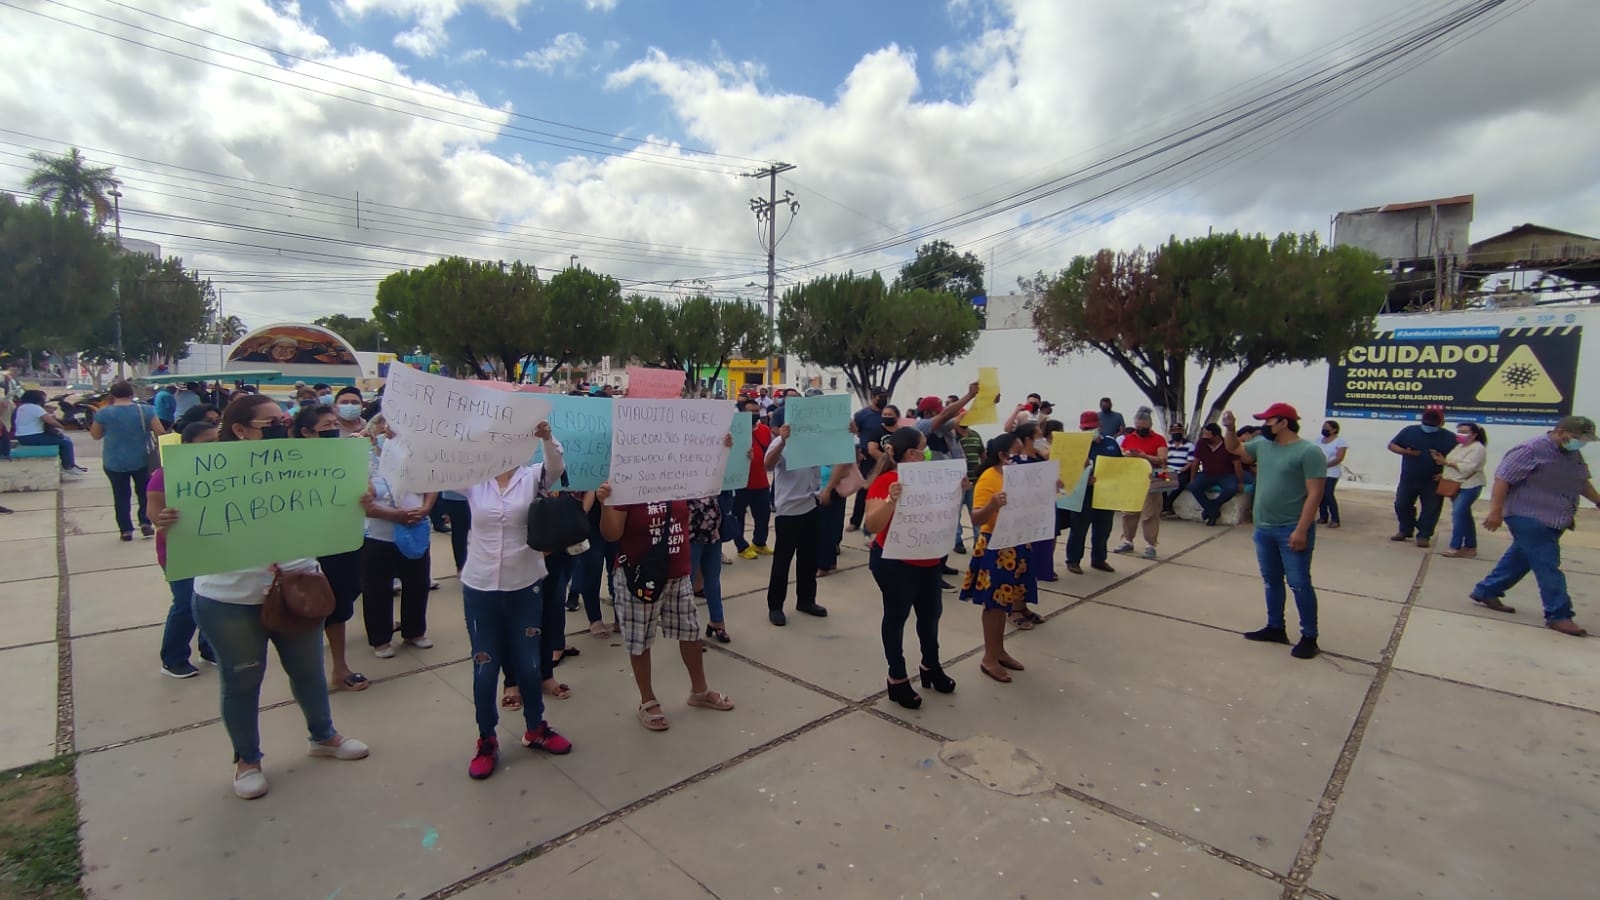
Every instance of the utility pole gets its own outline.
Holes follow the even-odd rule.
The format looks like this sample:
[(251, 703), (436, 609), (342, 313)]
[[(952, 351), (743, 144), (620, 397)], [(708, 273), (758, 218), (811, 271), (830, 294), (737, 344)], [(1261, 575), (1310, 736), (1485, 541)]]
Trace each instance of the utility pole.
[[(767, 254), (767, 311), (769, 324), (775, 331), (775, 250), (779, 237), (776, 230), (776, 212), (780, 205), (787, 206), (792, 219), (800, 206), (791, 191), (786, 190), (781, 205), (776, 192), (776, 179), (779, 174), (795, 169), (794, 165), (782, 162), (775, 162), (764, 168), (745, 174), (745, 177), (769, 179), (769, 193), (765, 200), (758, 197), (750, 200), (750, 207), (756, 217), (759, 226), (763, 221), (767, 226), (767, 234), (763, 244)], [(769, 354), (766, 365), (765, 384), (773, 384), (775, 355)]]
[[(117, 375), (119, 381), (125, 379), (125, 358), (123, 342), (122, 309), (120, 294), (120, 277), (113, 281), (115, 335), (117, 358)], [(114, 186), (109, 193), (114, 202), (114, 233), (119, 256), (121, 252), (120, 225), (120, 198), (123, 194)]]

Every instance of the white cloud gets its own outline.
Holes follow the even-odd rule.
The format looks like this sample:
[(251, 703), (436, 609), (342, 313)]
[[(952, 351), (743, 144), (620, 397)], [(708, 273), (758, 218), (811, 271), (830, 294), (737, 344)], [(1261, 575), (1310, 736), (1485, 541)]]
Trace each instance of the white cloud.
[(544, 47), (527, 52), (512, 63), (513, 67), (532, 69), (550, 74), (559, 69), (567, 71), (588, 52), (587, 43), (581, 35), (571, 32), (566, 32), (557, 35)]
[[(369, 312), (376, 277), (450, 253), (562, 266), (570, 255), (623, 279), (717, 278), (717, 287), (741, 290), (764, 266), (746, 201), (765, 187), (733, 173), (776, 158), (799, 166), (779, 181), (804, 204), (778, 251), (790, 281), (845, 268), (896, 267), (914, 248), (906, 245), (804, 266), (941, 219), (1114, 154), (1197, 116), (1250, 79), (1277, 74), (1344, 34), (1375, 23), (1396, 24), (1390, 0), (1234, 0), (1226, 5), (1150, 0), (1133, 9), (1094, 0), (997, 1), (992, 26), (930, 56), (932, 68), (892, 43), (861, 57), (836, 88), (813, 96), (773, 87), (761, 60), (688, 59), (653, 50), (604, 77), (610, 90), (651, 94), (641, 106), (667, 117), (686, 144), (737, 157), (718, 173), (641, 162), (707, 164), (688, 152), (649, 144), (626, 159), (577, 155), (546, 165), (514, 154), (524, 145), (507, 111), (473, 106), (474, 94), (416, 80), (382, 52), (336, 49), (299, 15), (268, 0), (230, 2), (136, 0), (185, 21), (417, 88), (442, 122), (381, 110), (159, 54), (43, 21), (0, 31), (0, 56), (31, 77), (0, 82), (0, 123), (75, 144), (125, 178), (124, 227), (133, 237), (155, 240), (205, 271), (273, 274), (281, 281), (271, 294), (247, 280), (224, 282), (229, 310), (253, 322)], [(936, 232), (997, 264), (990, 287), (1005, 290), (1019, 274), (1061, 266), (1074, 253), (1220, 229), (1323, 229), (1334, 211), (1380, 203), (1476, 192), (1478, 238), (1525, 221), (1586, 233), (1600, 233), (1600, 189), (1587, 177), (1600, 136), (1600, 82), (1589, 70), (1583, 28), (1592, 0), (1544, 0), (1297, 134), (1280, 122), (1253, 137), (1255, 152), (1209, 174), (1187, 171), (1093, 201), (1122, 176), (1090, 182), (997, 217)], [(372, 98), (305, 77), (351, 78), (226, 45), (260, 60), (247, 68), (343, 97)], [(350, 14), (402, 11), (412, 28), (432, 9), (446, 22), (464, 5), (440, 0), (341, 0)], [(0, 133), (0, 188), (21, 184), (28, 150), (62, 146)], [(1530, 74), (1501, 63), (1506, 47), (1540, 47), (1541, 70)], [(102, 149), (249, 180), (239, 183), (109, 156)], [(645, 136), (662, 121), (604, 121), (586, 123)], [(1014, 233), (989, 236), (1075, 205), (1082, 207)], [(525, 2), (492, 0), (479, 8), (515, 15)], [(605, 50), (586, 46), (585, 69)]]
[[(394, 45), (421, 57), (429, 57), (440, 53), (449, 42), (447, 28), (449, 21), (468, 7), (476, 7), (514, 27), (518, 24), (517, 15), (522, 7), (532, 4), (536, 0), (331, 0), (334, 9), (341, 17), (358, 18), (377, 13), (413, 23), (411, 27), (394, 37)], [(286, 14), (297, 15), (298, 9), (291, 9)]]
[(584, 5), (587, 10), (608, 13), (612, 11), (617, 7), (619, 0), (584, 0)]

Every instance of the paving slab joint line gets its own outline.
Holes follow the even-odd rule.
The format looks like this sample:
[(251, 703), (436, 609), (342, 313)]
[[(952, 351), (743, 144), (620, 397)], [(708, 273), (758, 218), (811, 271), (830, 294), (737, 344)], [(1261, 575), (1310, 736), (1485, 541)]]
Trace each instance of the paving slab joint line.
[(1431, 554), (1424, 557), (1380, 659), (1378, 667), (1309, 824), (1299, 852), (1289, 873), (1281, 900), (1300, 900), (1310, 889), (1308, 885), (1313, 869), (1319, 857), (1324, 839), (1384, 687), (1393, 668), (1398, 647), (1433, 559)]
[(662, 856), (672, 868), (699, 887), (710, 897), (722, 900), (722, 897), (700, 878), (687, 870), (671, 855), (655, 845), (648, 836), (624, 822), (619, 824), (648, 847)]
[(56, 553), (58, 585), (55, 637), (57, 652), (57, 718), (55, 744), (56, 755), (71, 755), (75, 749), (75, 720), (70, 623), (70, 584), (65, 537), (66, 518), (63, 494), (56, 491)]
[(1409, 675), (1463, 687), (1480, 690), (1515, 699), (1540, 704), (1569, 712), (1583, 714), (1589, 716), (1600, 716), (1600, 710), (1593, 709), (1519, 693), (1486, 685), (1469, 682), (1438, 675), (1401, 668), (1395, 670)]
[(720, 762), (614, 810), (603, 814), (564, 834), (491, 865), (461, 880), (422, 896), (418, 900), (446, 900), (562, 846), (617, 822), (643, 808), (788, 743), (857, 711), (859, 707), (853, 704), (835, 710), (755, 747)]

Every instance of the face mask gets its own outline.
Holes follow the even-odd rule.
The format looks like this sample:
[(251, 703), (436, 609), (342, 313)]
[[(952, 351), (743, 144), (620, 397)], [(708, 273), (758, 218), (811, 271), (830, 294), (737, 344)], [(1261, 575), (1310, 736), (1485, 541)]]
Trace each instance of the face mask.
[(1324, 429), (1321, 433), (1323, 437), (1333, 437), (1333, 431)]
[(885, 416), (883, 421), (886, 426), (893, 426), (897, 424), (899, 418), (891, 416)]
[(318, 404), (323, 405), (332, 405), (334, 400), (333, 394), (321, 394), (317, 399)]
[(289, 437), (289, 430), (287, 425), (280, 423), (276, 423), (265, 426), (260, 429), (261, 433), (261, 439), (266, 440), (284, 439)]
[(1151, 428), (1136, 428), (1136, 434), (1141, 437), (1148, 437), (1151, 432)]
[(387, 442), (387, 435), (380, 434), (376, 436), (375, 440), (377, 448), (381, 451)]
[(932, 461), (932, 451), (925, 449), (921, 452), (923, 453), (922, 461)]
[(1184, 435), (1181, 433), (1172, 433), (1169, 437), (1169, 441), (1172, 443), (1180, 443), (1184, 441)]
[(298, 401), (298, 407), (304, 408), (309, 407), (315, 404), (315, 401), (311, 399), (302, 399)]
[(1463, 445), (1470, 444), (1474, 439), (1474, 435), (1458, 433), (1456, 436), (1458, 443)]
[(362, 407), (358, 404), (340, 404), (337, 408), (337, 413), (340, 418), (350, 422), (359, 419)]
[(325, 429), (317, 431), (318, 438), (338, 438), (342, 436), (342, 431), (336, 427), (331, 429)]
[(1438, 426), (1428, 425), (1425, 424), (1420, 426), (1423, 432), (1429, 434), (1436, 433), (1440, 430)]
[(1563, 443), (1562, 448), (1569, 452), (1581, 452), (1587, 443), (1579, 439), (1573, 438)]

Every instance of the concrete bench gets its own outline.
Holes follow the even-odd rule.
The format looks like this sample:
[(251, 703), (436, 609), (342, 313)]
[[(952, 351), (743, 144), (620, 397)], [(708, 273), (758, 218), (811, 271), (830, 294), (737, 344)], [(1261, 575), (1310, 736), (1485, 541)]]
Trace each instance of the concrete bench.
[[(1232, 526), (1238, 524), (1246, 518), (1247, 512), (1246, 504), (1250, 503), (1253, 495), (1241, 493), (1222, 505), (1218, 520), (1219, 524)], [(1173, 509), (1178, 518), (1197, 522), (1202, 520), (1202, 510), (1198, 503), (1186, 489), (1174, 500)]]
[(54, 446), (25, 446), (13, 444), (9, 456), (0, 458), (0, 492), (54, 491), (60, 488), (60, 476), (59, 449)]

